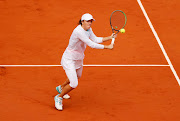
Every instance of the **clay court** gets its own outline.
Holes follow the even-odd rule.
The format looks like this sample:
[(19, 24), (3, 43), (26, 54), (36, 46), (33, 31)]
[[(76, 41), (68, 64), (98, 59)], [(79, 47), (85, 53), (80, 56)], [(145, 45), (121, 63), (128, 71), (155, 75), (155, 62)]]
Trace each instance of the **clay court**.
[[(62, 121), (180, 121), (180, 90), (178, 81), (171, 69), (169, 64), (152, 31), (144, 15), (140, 6), (136, 0), (83, 0), (71, 1), (53, 0), (49, 1), (41, 0), (0, 0), (0, 94), (0, 121), (53, 121), (57, 120)], [(85, 54), (83, 73), (77, 88), (70, 93), (71, 99), (63, 100), (64, 110), (60, 111), (56, 110), (54, 104), (54, 97), (57, 93), (55, 87), (64, 82), (66, 78), (65, 72), (60, 64), (61, 57), (68, 44), (68, 41), (74, 28), (77, 26), (82, 14), (87, 13), (91, 13), (96, 20), (93, 24), (92, 28), (95, 34), (102, 37), (111, 35), (112, 31), (109, 22), (110, 15), (115, 10), (121, 10), (125, 12), (127, 16), (126, 34), (118, 34), (113, 50), (98, 50), (87, 47)], [(156, 1), (158, 0), (141, 0), (142, 3), (173, 66), (178, 76), (180, 75), (180, 20), (179, 11), (180, 1), (176, 0)], [(103, 43), (105, 45), (110, 44), (110, 41)]]

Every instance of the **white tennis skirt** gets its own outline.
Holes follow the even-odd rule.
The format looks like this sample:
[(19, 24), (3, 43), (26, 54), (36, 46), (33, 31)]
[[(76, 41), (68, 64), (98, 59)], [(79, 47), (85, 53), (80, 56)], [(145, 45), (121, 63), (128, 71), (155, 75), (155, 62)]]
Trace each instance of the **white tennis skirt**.
[(83, 65), (83, 60), (75, 60), (69, 59), (62, 57), (61, 62), (62, 67), (65, 69), (78, 69), (82, 67)]

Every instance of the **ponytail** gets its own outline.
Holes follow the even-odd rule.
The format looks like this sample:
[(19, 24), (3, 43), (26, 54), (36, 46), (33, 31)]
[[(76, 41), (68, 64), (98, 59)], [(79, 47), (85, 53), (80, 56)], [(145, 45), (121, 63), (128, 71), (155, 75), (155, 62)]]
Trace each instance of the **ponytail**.
[(82, 25), (81, 18), (78, 23), (80, 25)]

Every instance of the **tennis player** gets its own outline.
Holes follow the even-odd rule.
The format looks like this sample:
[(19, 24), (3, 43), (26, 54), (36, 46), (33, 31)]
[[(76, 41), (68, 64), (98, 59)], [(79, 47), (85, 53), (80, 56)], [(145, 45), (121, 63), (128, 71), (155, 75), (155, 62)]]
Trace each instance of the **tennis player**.
[(80, 18), (79, 24), (74, 30), (70, 38), (68, 46), (63, 54), (61, 61), (61, 64), (67, 76), (67, 80), (61, 85), (57, 86), (56, 89), (59, 93), (59, 94), (55, 96), (54, 101), (55, 99), (55, 105), (56, 109), (61, 110), (63, 110), (63, 98), (65, 98), (67, 99), (71, 97), (67, 94), (78, 86), (78, 80), (81, 76), (82, 74), (83, 66), (84, 52), (86, 48), (86, 45), (90, 46), (91, 48), (100, 49), (113, 49), (114, 44), (106, 45), (98, 44), (106, 41), (109, 40), (110, 40), (114, 37), (115, 38), (118, 36), (113, 33), (111, 36), (105, 37), (97, 37), (93, 32), (91, 28), (92, 22), (95, 21), (95, 20), (91, 14), (87, 13), (83, 15), (82, 14), (81, 20)]

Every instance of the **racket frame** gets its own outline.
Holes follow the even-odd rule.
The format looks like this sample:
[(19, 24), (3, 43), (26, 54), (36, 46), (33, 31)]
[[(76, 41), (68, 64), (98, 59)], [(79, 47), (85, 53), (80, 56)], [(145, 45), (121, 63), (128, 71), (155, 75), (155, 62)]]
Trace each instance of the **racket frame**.
[[(127, 22), (127, 18), (125, 13), (123, 11), (119, 10), (114, 10), (116, 11), (113, 11), (110, 17), (110, 24), (113, 34), (116, 30), (116, 34), (118, 34), (119, 33), (122, 28), (123, 30)], [(123, 13), (125, 18), (125, 22), (123, 26), (120, 30), (114, 29), (111, 22), (111, 18), (114, 13), (117, 12), (117, 11)], [(113, 36), (111, 43), (112, 44), (114, 44), (115, 38)]]

